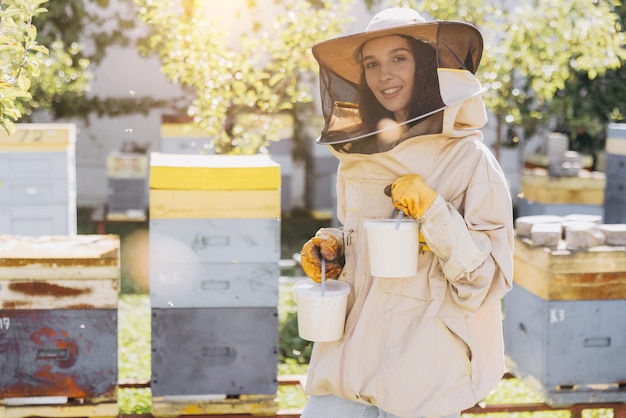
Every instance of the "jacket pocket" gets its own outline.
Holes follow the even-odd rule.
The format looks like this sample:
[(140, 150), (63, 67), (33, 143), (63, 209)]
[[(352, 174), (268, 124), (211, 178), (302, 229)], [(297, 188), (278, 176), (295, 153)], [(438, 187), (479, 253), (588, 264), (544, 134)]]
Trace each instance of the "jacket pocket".
[(390, 320), (387, 347), (381, 369), (378, 389), (380, 393), (380, 405), (391, 405), (398, 410), (410, 410), (411, 406), (420, 405), (427, 405), (432, 402), (445, 404), (454, 403), (462, 398), (472, 399), (471, 382), (471, 374), (468, 368), (469, 360), (458, 347), (446, 326), (437, 318), (416, 317), (408, 318), (404, 315), (394, 314)]
[(395, 180), (395, 178), (360, 178), (362, 179), (349, 181), (346, 188), (346, 198), (348, 206), (356, 209), (359, 215), (360, 222), (370, 219), (378, 219), (390, 217), (393, 210), (393, 205), (390, 197), (386, 196), (384, 192), (385, 188)]
[[(458, 320), (453, 322), (464, 322), (459, 326), (452, 327), (448, 324), (452, 318), (438, 318), (437, 320), (444, 331), (459, 352), (459, 354), (465, 363), (468, 376), (472, 376), (471, 362), (472, 354), (470, 345), (466, 341), (466, 337), (462, 336), (462, 334), (467, 334), (467, 328), (462, 317), (457, 317)], [(463, 331), (460, 330), (461, 327)]]

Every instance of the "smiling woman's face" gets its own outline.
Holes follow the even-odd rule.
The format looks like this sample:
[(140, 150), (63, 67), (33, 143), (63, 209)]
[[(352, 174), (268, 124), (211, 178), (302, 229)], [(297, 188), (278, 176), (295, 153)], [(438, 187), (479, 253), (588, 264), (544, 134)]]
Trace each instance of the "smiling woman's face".
[(362, 48), (362, 63), (366, 82), (376, 98), (387, 110), (394, 113), (395, 120), (399, 123), (408, 119), (408, 110), (413, 92), (415, 72), (415, 61), (409, 41), (401, 36), (391, 35), (369, 40)]

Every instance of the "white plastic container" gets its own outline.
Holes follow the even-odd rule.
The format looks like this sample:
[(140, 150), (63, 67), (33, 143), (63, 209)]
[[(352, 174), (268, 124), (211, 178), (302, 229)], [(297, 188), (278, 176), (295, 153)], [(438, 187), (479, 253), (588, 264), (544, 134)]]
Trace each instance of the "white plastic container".
[(417, 269), (419, 246), (419, 230), (417, 222), (412, 219), (378, 219), (366, 221), (364, 225), (366, 230), (369, 256), (370, 274), (375, 277), (382, 278), (402, 278), (417, 275)]
[(336, 280), (325, 280), (324, 291), (322, 295), (322, 285), (310, 279), (305, 279), (297, 282), (294, 287), (296, 297), (299, 338), (310, 341), (319, 342), (335, 341), (343, 337), (348, 296), (351, 290), (347, 283)]

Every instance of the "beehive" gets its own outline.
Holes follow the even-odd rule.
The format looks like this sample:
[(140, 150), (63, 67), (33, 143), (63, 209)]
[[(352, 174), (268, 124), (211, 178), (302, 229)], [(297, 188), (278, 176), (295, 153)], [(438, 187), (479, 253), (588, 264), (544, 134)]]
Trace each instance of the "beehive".
[(15, 133), (9, 136), (0, 129), (0, 233), (26, 235), (47, 235), (51, 234), (66, 235), (77, 234), (76, 195), (76, 178), (75, 155), (76, 129), (74, 124), (17, 124)]
[(130, 153), (112, 152), (107, 158), (107, 181), (108, 185), (107, 198), (107, 211), (106, 215), (108, 220), (125, 221), (144, 221), (147, 217), (147, 196), (148, 190), (147, 183), (148, 175), (147, 170), (148, 168), (147, 155), (138, 153)]
[(82, 403), (110, 401), (115, 402), (117, 395), (117, 308), (120, 275), (119, 238), (113, 235), (27, 236), (1, 235), (0, 243), (0, 353), (0, 399), (6, 404), (21, 397), (20, 404), (37, 403), (36, 398), (47, 397), (61, 397), (67, 399), (82, 399)]
[(626, 392), (623, 385), (626, 380), (626, 357), (622, 354), (626, 343), (626, 253), (624, 247), (598, 246), (585, 251), (572, 251), (562, 248), (551, 248), (536, 246), (528, 239), (516, 237), (514, 254), (514, 289), (504, 298), (504, 328), (506, 355), (510, 370), (544, 394), (549, 403), (564, 404), (591, 402), (622, 402), (626, 400)]
[(169, 409), (162, 403), (184, 396), (194, 406), (207, 403), (206, 395), (260, 395), (274, 393), (277, 388), (278, 289), (280, 250), (280, 166), (267, 156), (226, 156), (152, 153), (150, 161), (150, 285), (153, 332), (152, 389), (160, 408)]

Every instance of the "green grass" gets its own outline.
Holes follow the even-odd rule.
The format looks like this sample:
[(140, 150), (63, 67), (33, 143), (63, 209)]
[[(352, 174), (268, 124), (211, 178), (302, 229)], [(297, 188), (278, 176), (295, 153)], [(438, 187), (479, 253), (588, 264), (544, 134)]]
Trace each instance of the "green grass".
[[(150, 381), (151, 375), (151, 342), (150, 338), (151, 330), (150, 300), (148, 295), (142, 294), (122, 294), (119, 301), (118, 312), (118, 378), (121, 383), (134, 382), (142, 383)], [(118, 405), (122, 414), (145, 414), (151, 412), (151, 393), (149, 388), (129, 389), (130, 388), (118, 389)]]

